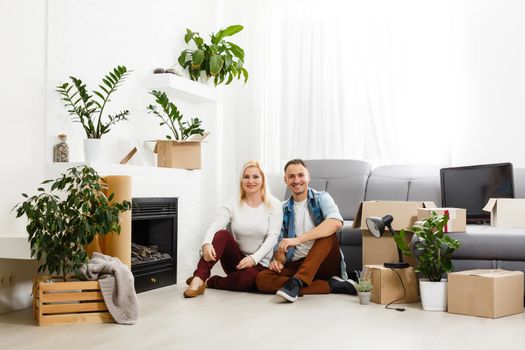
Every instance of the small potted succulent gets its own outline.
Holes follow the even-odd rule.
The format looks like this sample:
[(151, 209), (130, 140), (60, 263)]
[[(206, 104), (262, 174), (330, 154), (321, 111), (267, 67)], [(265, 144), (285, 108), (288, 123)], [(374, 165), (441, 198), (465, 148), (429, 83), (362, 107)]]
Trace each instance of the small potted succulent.
[(103, 77), (101, 84), (98, 85), (99, 89), (88, 92), (86, 85), (83, 81), (73, 76), (70, 76), (71, 83), (67, 82), (57, 86), (56, 90), (60, 95), (62, 101), (73, 121), (81, 124), (86, 134), (87, 139), (84, 140), (84, 149), (85, 159), (87, 163), (98, 161), (101, 159), (100, 140), (103, 135), (108, 133), (115, 124), (128, 119), (129, 111), (123, 110), (114, 114), (104, 114), (106, 108), (112, 95), (121, 85), (130, 73), (125, 66), (118, 66)]
[(406, 233), (402, 230), (394, 235), (394, 239), (403, 253), (409, 256), (415, 256), (417, 260), (415, 271), (419, 273), (421, 277), (419, 283), (423, 310), (434, 311), (445, 311), (447, 308), (447, 284), (446, 273), (453, 270), (451, 259), (453, 252), (460, 246), (460, 242), (454, 239), (444, 232), (444, 228), (447, 224), (449, 218), (448, 214), (440, 215), (432, 212), (430, 217), (420, 222), (416, 223), (410, 230), (418, 239), (411, 248), (405, 239)]
[(371, 297), (371, 293), (373, 288), (371, 277), (367, 269), (363, 269), (362, 271), (355, 271), (358, 278), (357, 283), (354, 285), (358, 293), (359, 301), (361, 305), (369, 305)]

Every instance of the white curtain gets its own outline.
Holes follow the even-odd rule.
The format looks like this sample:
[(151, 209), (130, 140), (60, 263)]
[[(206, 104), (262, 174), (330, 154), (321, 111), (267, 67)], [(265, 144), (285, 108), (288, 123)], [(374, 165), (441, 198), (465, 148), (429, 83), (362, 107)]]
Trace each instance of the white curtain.
[(286, 160), (293, 158), (346, 158), (367, 160), (376, 165), (384, 163), (418, 163), (447, 164), (450, 160), (450, 139), (449, 135), (454, 107), (454, 85), (450, 78), (453, 59), (453, 10), (450, 1), (335, 1), (258, 1), (257, 9), (252, 8), (262, 19), (260, 42), (249, 45), (262, 45), (262, 56), (253, 75), (258, 76), (259, 108), (256, 114), (260, 116), (260, 157), (270, 171), (279, 171)]

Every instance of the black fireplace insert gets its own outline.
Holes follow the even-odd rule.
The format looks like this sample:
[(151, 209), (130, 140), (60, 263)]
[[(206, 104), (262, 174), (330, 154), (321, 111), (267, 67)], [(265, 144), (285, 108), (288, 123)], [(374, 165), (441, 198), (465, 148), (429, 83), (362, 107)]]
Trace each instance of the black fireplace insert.
[(132, 237), (131, 270), (135, 279), (135, 288), (137, 293), (173, 284), (177, 282), (177, 228), (178, 198), (132, 198)]

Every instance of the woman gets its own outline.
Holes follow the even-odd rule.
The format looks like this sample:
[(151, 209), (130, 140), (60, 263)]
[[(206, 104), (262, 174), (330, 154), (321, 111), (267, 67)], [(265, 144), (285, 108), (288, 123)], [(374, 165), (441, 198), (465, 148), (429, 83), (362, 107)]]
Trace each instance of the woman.
[[(274, 247), (278, 240), (282, 222), (282, 207), (280, 202), (274, 197), (270, 195), (266, 187), (265, 175), (258, 161), (249, 161), (242, 167), (240, 182), (240, 196), (231, 198), (220, 209), (215, 219), (206, 232), (202, 246), (202, 256), (192, 277), (187, 280), (189, 286), (184, 293), (184, 297), (191, 298), (203, 294), (206, 287), (237, 291), (256, 291), (255, 280), (258, 273), (267, 267), (272, 256)], [(210, 271), (217, 261), (220, 261), (226, 277), (214, 276), (210, 277)], [(224, 228), (231, 222), (231, 233)]]

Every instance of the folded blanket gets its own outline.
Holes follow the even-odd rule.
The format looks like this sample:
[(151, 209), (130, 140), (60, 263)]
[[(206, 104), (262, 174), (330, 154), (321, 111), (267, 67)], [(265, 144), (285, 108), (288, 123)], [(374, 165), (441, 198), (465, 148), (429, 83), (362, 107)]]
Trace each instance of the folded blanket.
[(117, 258), (94, 252), (88, 264), (83, 265), (80, 269), (80, 277), (87, 280), (98, 280), (104, 300), (110, 313), (117, 323), (122, 324), (134, 324), (138, 321), (139, 309), (138, 301), (134, 286), (134, 278), (128, 266), (124, 264)]

